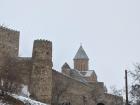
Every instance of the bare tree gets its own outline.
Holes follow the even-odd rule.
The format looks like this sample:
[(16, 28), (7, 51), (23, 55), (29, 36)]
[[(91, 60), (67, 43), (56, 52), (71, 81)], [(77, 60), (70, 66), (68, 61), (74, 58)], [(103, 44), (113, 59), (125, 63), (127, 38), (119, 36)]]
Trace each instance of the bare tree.
[(131, 101), (136, 105), (140, 105), (140, 64), (135, 64), (134, 67), (135, 65), (135, 70), (134, 71), (130, 71), (130, 76), (131, 76), (133, 81), (132, 81), (130, 93), (131, 97)]
[(120, 105), (121, 104), (122, 105), (122, 103), (119, 102), (121, 102), (118, 97), (122, 97), (123, 95), (123, 89), (117, 89), (116, 86), (112, 86), (110, 87), (111, 93), (112, 94), (114, 95), (114, 104), (116, 105)]
[(123, 92), (123, 89), (117, 89), (116, 86), (111, 86), (110, 89), (112, 94), (118, 96), (122, 96)]

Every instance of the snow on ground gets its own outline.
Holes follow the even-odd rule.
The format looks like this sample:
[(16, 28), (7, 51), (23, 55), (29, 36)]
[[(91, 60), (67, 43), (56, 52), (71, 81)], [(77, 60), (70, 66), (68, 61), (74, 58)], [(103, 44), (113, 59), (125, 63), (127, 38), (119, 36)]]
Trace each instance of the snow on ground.
[[(28, 86), (26, 85), (22, 85), (22, 89), (20, 95), (12, 94), (12, 96), (9, 92), (9, 95), (16, 99), (21, 101), (26, 105), (50, 105), (48, 104), (42, 103), (31, 99), (29, 98), (30, 94), (28, 90)], [(3, 103), (2, 99), (1, 101), (0, 99), (0, 105), (10, 105), (12, 104)]]
[(12, 93), (12, 97), (13, 97), (23, 102), (24, 104), (29, 105), (50, 105), (48, 104), (43, 103), (33, 100), (32, 99), (21, 96), (20, 96), (13, 94)]

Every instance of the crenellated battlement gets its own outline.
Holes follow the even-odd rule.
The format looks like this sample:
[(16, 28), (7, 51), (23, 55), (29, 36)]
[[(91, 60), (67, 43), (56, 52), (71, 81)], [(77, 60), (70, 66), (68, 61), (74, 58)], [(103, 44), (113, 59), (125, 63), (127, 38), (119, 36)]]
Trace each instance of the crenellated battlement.
[(52, 42), (47, 40), (37, 39), (39, 40), (35, 40), (33, 45), (32, 58), (35, 60), (49, 60), (51, 63), (52, 57)]
[(9, 28), (5, 26), (0, 25), (0, 31), (11, 32), (19, 33), (19, 31)]
[(42, 46), (43, 45), (52, 46), (52, 42), (48, 40), (40, 39), (36, 39), (38, 40), (34, 40), (34, 45)]

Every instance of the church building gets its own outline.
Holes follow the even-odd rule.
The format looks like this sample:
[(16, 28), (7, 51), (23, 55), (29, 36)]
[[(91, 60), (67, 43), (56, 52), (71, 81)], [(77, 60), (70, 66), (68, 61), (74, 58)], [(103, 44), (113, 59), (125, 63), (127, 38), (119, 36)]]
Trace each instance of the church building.
[[(78, 75), (86, 81), (89, 82), (97, 82), (97, 76), (94, 70), (89, 70), (89, 59), (85, 51), (82, 46), (83, 45), (81, 45), (76, 54), (73, 60), (74, 62), (74, 67), (72, 70), (66, 62), (62, 67), (62, 73), (68, 76), (72, 76), (71, 70), (72, 71), (78, 72), (77, 73)], [(74, 77), (77, 78), (77, 77), (78, 76)]]

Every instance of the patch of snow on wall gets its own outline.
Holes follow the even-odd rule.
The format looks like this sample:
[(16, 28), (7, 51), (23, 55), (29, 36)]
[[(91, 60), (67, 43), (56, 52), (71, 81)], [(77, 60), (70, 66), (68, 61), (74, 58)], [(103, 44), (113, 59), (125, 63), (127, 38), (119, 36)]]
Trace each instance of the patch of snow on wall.
[(91, 76), (91, 74), (95, 71), (89, 70), (88, 70), (85, 76), (87, 77)]
[(21, 96), (28, 97), (30, 96), (30, 94), (28, 90), (28, 86), (26, 85), (22, 85)]

